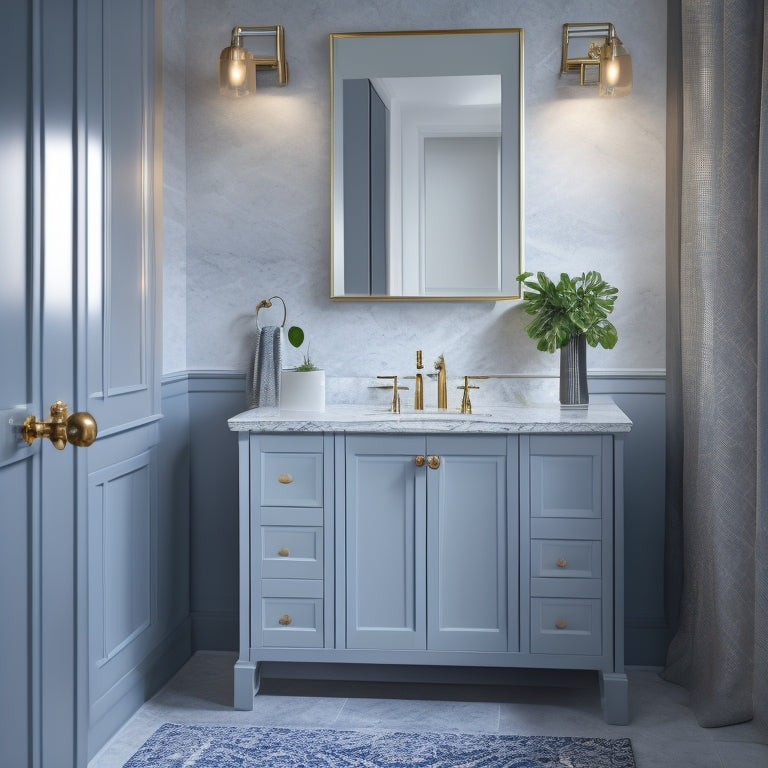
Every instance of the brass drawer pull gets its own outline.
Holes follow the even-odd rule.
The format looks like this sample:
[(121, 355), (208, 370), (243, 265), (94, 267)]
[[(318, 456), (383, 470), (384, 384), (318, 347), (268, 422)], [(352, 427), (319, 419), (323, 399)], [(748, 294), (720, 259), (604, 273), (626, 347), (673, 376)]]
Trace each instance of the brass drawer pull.
[(567, 562), (566, 558), (562, 557), (561, 557), (557, 559), (556, 564), (559, 568), (564, 568), (567, 566)]
[(415, 458), (415, 466), (420, 467), (424, 466), (425, 462), (425, 456), (423, 455), (417, 455)]
[(557, 621), (555, 625), (557, 629), (565, 629), (567, 626), (567, 621), (563, 619), (561, 619)]
[(440, 465), (440, 460), (439, 456), (432, 455), (427, 457), (427, 463), (430, 469), (438, 469)]
[(277, 554), (281, 557), (288, 557), (290, 554), (289, 548), (283, 547), (279, 549)]
[(278, 481), (282, 484), (288, 484), (292, 483), (294, 478), (291, 474), (287, 473), (281, 473), (278, 477)]
[(279, 624), (283, 626), (287, 626), (291, 624), (292, 623), (292, 619), (290, 615), (286, 614), (279, 618)]

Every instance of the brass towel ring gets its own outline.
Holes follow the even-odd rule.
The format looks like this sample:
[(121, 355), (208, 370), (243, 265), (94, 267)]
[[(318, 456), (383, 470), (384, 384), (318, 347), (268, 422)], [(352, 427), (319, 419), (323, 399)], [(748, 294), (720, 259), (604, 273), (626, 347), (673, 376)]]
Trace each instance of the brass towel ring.
[(268, 308), (272, 307), (272, 299), (278, 299), (282, 303), (284, 312), (281, 327), (285, 328), (285, 324), (287, 315), (287, 310), (285, 302), (280, 296), (273, 296), (259, 302), (256, 306), (255, 312), (256, 316), (256, 324), (258, 329), (262, 330), (258, 320), (258, 314), (261, 308)]

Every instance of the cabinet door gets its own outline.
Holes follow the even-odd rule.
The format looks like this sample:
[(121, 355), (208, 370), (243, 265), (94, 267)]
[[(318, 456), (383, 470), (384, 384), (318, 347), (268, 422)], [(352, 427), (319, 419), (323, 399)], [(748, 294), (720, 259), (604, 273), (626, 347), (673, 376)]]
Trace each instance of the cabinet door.
[(415, 457), (426, 453), (424, 437), (386, 435), (382, 436), (349, 436), (346, 440), (346, 617), (347, 648), (424, 649), (426, 644), (425, 615), (426, 609), (425, 586), (426, 465), (416, 466)]
[(506, 437), (479, 436), (430, 436), (427, 442), (428, 453), (440, 458), (439, 468), (428, 470), (427, 498), (428, 648), (438, 650), (477, 651), (507, 651), (507, 540)]

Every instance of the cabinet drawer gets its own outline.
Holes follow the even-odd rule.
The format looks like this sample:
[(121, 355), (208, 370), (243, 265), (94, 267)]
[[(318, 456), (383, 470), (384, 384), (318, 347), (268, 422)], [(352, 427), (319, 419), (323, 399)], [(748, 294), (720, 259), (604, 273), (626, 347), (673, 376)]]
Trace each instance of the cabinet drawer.
[(531, 543), (531, 577), (536, 578), (601, 578), (601, 541), (584, 541), (535, 539)]
[(601, 653), (601, 601), (596, 599), (544, 598), (531, 598), (531, 652), (536, 653), (598, 655)]
[(261, 457), (261, 473), (260, 504), (264, 506), (281, 507), (323, 507), (323, 454), (316, 453), (262, 452)]
[(275, 598), (262, 598), (262, 642), (263, 646), (282, 647), (323, 647), (323, 601), (319, 598)]
[(280, 578), (321, 579), (323, 574), (323, 543), (322, 528), (317, 527), (275, 526), (262, 526), (260, 530), (261, 538), (261, 578)]
[(322, 507), (260, 507), (260, 524), (266, 526), (324, 526), (324, 511)]
[(578, 518), (599, 518), (602, 514), (602, 461), (601, 438), (594, 436), (539, 436), (531, 438), (530, 471), (530, 516), (537, 517)]

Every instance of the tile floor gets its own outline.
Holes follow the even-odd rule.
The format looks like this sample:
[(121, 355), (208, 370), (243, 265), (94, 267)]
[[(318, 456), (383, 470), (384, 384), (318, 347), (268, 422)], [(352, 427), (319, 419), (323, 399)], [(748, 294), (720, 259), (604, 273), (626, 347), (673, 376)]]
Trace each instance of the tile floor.
[(687, 704), (688, 692), (662, 680), (655, 671), (629, 671), (632, 721), (628, 726), (606, 726), (600, 713), (598, 684), (592, 674), (579, 673), (562, 686), (475, 684), (338, 682), (264, 679), (252, 713), (232, 710), (232, 670), (234, 654), (203, 652), (195, 654), (176, 676), (141, 708), (89, 764), (89, 768), (119, 768), (163, 722), (265, 726), (480, 732), (531, 735), (590, 736), (610, 738), (630, 737), (638, 768), (768, 768), (768, 728), (755, 722), (717, 729), (700, 728)]

